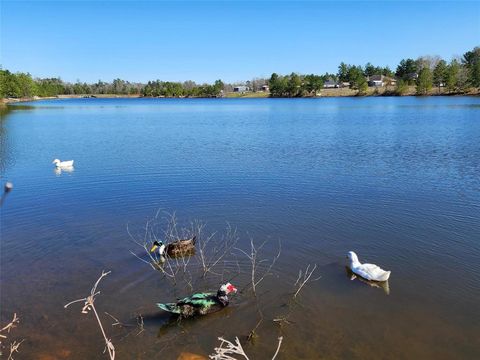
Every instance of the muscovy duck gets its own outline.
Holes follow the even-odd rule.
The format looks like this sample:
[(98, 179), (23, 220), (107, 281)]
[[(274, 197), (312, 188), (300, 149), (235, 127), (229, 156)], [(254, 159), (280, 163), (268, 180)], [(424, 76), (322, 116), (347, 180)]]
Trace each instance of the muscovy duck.
[(204, 315), (221, 310), (229, 304), (228, 294), (237, 292), (237, 289), (232, 284), (228, 283), (221, 286), (217, 293), (210, 292), (204, 293), (197, 293), (183, 299), (182, 299), (175, 303), (165, 303), (167, 304), (158, 303), (157, 306), (163, 310), (182, 317), (190, 317), (198, 315)]

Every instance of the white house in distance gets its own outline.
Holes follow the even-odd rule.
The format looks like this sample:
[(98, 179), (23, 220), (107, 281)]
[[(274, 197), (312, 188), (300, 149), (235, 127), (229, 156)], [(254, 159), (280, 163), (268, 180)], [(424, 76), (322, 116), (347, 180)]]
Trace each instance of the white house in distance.
[(396, 84), (396, 80), (383, 75), (373, 75), (369, 77), (368, 78), (368, 85), (374, 87), (393, 86), (397, 85)]
[(233, 88), (233, 92), (246, 92), (250, 90), (249, 87), (242, 85), (238, 86), (236, 86)]
[(325, 81), (323, 87), (326, 88), (338, 88), (339, 86), (337, 82), (332, 79), (327, 79), (329, 80)]

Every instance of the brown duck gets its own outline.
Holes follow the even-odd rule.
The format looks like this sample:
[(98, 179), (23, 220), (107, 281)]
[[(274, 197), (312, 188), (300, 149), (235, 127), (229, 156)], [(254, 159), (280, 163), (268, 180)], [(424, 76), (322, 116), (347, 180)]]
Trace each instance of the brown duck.
[(161, 257), (169, 256), (171, 257), (182, 256), (190, 254), (194, 252), (196, 240), (196, 235), (191, 238), (187, 239), (180, 239), (170, 243), (165, 244), (161, 241), (154, 241), (154, 242), (150, 250), (151, 253), (155, 252), (158, 248), (158, 252)]

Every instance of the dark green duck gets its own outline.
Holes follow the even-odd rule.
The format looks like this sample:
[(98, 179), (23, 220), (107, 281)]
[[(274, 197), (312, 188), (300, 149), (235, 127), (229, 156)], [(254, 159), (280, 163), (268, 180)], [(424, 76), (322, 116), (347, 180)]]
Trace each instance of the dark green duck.
[(229, 303), (228, 295), (232, 292), (236, 294), (237, 290), (232, 284), (228, 283), (221, 286), (217, 293), (210, 292), (202, 293), (197, 293), (183, 299), (182, 299), (175, 303), (168, 303), (164, 304), (158, 303), (157, 306), (163, 310), (183, 317), (190, 317), (198, 315), (204, 315), (218, 311), (226, 307)]

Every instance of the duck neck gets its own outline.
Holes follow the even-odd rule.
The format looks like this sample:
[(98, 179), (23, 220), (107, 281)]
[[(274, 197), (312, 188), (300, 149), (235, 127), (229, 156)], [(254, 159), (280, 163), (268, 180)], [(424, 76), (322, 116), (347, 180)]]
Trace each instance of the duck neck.
[(217, 295), (217, 297), (219, 301), (223, 306), (227, 306), (229, 302), (229, 300), (226, 293), (224, 291), (218, 290)]
[(160, 245), (159, 250), (160, 257), (161, 256), (163, 257), (165, 254), (165, 246), (164, 244)]
[(353, 259), (351, 259), (350, 261), (350, 265), (351, 269), (353, 267), (359, 266), (361, 264), (357, 258)]

